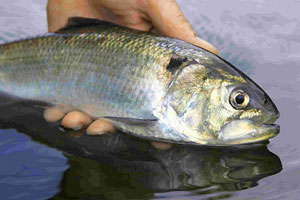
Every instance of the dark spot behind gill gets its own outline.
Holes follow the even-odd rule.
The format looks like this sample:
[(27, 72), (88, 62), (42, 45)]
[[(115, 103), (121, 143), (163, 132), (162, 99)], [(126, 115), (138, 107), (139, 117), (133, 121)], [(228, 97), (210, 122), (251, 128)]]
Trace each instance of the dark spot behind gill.
[(166, 68), (167, 70), (173, 74), (178, 70), (183, 63), (187, 61), (187, 58), (185, 57), (178, 57), (174, 55), (171, 59), (169, 63)]

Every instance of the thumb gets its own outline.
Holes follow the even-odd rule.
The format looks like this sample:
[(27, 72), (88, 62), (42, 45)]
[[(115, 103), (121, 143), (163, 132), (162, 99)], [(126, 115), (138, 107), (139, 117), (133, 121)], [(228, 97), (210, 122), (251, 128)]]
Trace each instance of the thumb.
[(147, 0), (147, 5), (146, 7), (148, 16), (149, 16), (152, 23), (157, 30), (162, 34), (171, 37), (177, 38), (185, 41), (205, 49), (215, 54), (219, 53), (216, 47), (209, 43), (199, 38), (188, 21), (183, 14), (175, 0)]

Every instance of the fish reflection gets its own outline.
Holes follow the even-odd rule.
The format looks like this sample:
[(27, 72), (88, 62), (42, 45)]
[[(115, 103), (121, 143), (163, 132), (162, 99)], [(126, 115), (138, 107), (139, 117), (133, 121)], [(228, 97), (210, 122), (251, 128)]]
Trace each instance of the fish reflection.
[[(0, 116), (2, 126), (12, 127), (40, 142), (67, 152), (70, 168), (65, 172), (60, 184), (60, 192), (52, 199), (74, 199), (79, 198), (88, 199), (92, 198), (109, 199), (145, 199), (152, 198), (154, 193), (181, 190), (193, 192), (197, 191), (198, 195), (205, 193), (215, 193), (225, 191), (235, 191), (255, 187), (260, 179), (281, 172), (282, 166), (279, 157), (269, 151), (266, 144), (248, 145), (231, 148), (213, 148), (193, 146), (176, 145), (166, 151), (156, 150), (148, 142), (118, 133), (99, 136), (90, 136), (82, 132), (64, 131), (57, 129), (58, 124), (50, 125), (42, 119), (43, 107), (32, 107), (25, 103), (19, 103), (8, 108), (0, 109), (6, 114)], [(21, 110), (27, 113), (19, 116)], [(204, 188), (208, 190), (198, 191)]]
[(177, 146), (166, 152), (163, 152), (151, 149), (153, 160), (116, 159), (113, 164), (108, 162), (104, 159), (98, 160), (94, 160), (73, 156), (68, 156), (70, 167), (65, 173), (61, 185), (61, 192), (55, 197), (72, 198), (84, 196), (86, 198), (106, 196), (116, 192), (118, 193), (118, 198), (109, 198), (114, 199), (122, 198), (120, 199), (133, 198), (143, 198), (152, 196), (156, 192), (163, 192), (177, 190), (194, 190), (202, 188), (213, 188), (206, 192), (213, 193), (225, 191), (232, 191), (241, 190), (253, 187), (257, 185), (259, 180), (263, 178), (279, 172), (282, 168), (281, 163), (278, 157), (272, 153), (268, 151), (266, 146), (264, 145), (252, 149), (238, 150), (203, 149)]

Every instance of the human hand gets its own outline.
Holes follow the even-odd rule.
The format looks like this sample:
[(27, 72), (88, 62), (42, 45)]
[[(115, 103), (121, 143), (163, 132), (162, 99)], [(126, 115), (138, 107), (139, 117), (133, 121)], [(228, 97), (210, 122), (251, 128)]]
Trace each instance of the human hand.
[[(215, 54), (218, 54), (218, 50), (209, 43), (199, 38), (182, 12), (175, 0), (75, 0), (49, 0), (47, 7), (47, 15), (49, 32), (53, 32), (61, 28), (66, 24), (69, 17), (75, 16), (93, 18), (109, 21), (131, 28), (146, 31), (154, 31), (166, 36), (177, 38), (208, 50)], [(106, 132), (112, 132), (115, 130), (112, 124), (102, 119), (97, 120), (92, 122), (91, 118), (85, 114), (77, 111), (71, 111), (61, 106), (47, 109), (44, 114), (45, 119), (52, 122), (63, 119), (61, 124), (66, 127), (75, 129), (79, 127), (87, 127), (87, 133), (93, 135), (102, 134)], [(162, 149), (169, 147), (170, 146), (159, 143), (152, 143), (156, 147)]]

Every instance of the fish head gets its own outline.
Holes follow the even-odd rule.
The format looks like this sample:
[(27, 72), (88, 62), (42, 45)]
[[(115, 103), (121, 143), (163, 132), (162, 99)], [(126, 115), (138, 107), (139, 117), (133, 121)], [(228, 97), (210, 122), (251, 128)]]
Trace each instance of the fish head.
[(212, 143), (216, 143), (217, 145), (238, 144), (252, 143), (269, 139), (275, 136), (279, 133), (279, 125), (272, 124), (279, 118), (279, 111), (268, 95), (258, 86), (251, 80), (245, 76), (240, 78), (240, 80), (226, 79), (222, 80), (219, 85), (215, 85), (216, 87), (212, 89), (209, 97), (208, 98), (206, 109), (204, 115), (205, 121), (208, 125), (206, 130), (208, 135), (217, 137), (215, 138), (211, 137)]
[(255, 83), (251, 79), (234, 67), (225, 61), (219, 58), (210, 65), (206, 63), (193, 64), (185, 67), (179, 75), (173, 86), (172, 95), (174, 101), (170, 104), (180, 122), (175, 125), (179, 131), (188, 140), (201, 144), (221, 146), (225, 145), (246, 144), (266, 140), (275, 136), (279, 133), (279, 125), (272, 124), (279, 118), (279, 111), (268, 95)]

